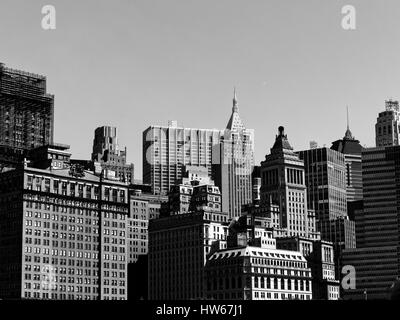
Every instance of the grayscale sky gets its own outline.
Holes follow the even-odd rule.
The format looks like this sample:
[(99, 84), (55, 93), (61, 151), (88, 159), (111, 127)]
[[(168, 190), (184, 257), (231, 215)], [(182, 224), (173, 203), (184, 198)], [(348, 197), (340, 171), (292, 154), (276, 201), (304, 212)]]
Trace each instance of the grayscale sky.
[[(374, 126), (378, 112), (384, 109), (384, 99), (400, 97), (400, 2), (396, 0), (375, 1), (361, 0), (344, 1), (336, 0), (156, 0), (82, 0), (78, 1), (54, 0), (0, 0), (0, 61), (11, 67), (46, 75), (48, 79), (48, 92), (55, 94), (55, 142), (70, 143), (74, 158), (90, 158), (94, 128), (101, 125), (118, 126), (120, 146), (128, 146), (128, 160), (135, 164), (135, 176), (141, 180), (142, 131), (152, 124), (166, 124), (170, 118), (187, 127), (224, 129), (229, 118), (232, 105), (233, 86), (237, 87), (240, 113), (247, 127), (255, 129), (256, 159), (259, 163), (272, 146), (279, 125), (284, 125), (292, 146), (297, 150), (308, 148), (310, 140), (315, 140), (322, 146), (344, 136), (346, 128), (346, 104), (350, 109), (350, 128), (363, 145), (374, 146)], [(41, 30), (41, 7), (47, 4), (55, 5), (57, 12), (57, 29), (52, 31)], [(341, 28), (341, 7), (347, 4), (353, 4), (357, 11), (357, 30), (346, 31)]]

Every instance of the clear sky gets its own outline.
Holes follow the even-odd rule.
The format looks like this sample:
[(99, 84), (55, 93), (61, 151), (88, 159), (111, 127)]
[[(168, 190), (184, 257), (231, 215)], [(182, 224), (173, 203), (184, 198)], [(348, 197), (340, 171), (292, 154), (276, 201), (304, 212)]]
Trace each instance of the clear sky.
[[(60, 0), (0, 0), (0, 61), (10, 67), (46, 75), (48, 80), (48, 92), (55, 94), (55, 142), (70, 143), (74, 158), (90, 158), (94, 129), (101, 125), (118, 126), (120, 146), (128, 146), (128, 160), (135, 164), (135, 176), (141, 180), (142, 131), (152, 124), (167, 124), (168, 118), (188, 127), (224, 129), (229, 118), (232, 105), (233, 86), (237, 87), (240, 114), (248, 128), (255, 129), (256, 159), (259, 163), (272, 146), (279, 125), (285, 126), (289, 141), (296, 150), (308, 148), (310, 140), (315, 140), (322, 146), (344, 136), (346, 128), (346, 104), (350, 109), (350, 128), (363, 145), (374, 146), (374, 126), (378, 112), (384, 109), (384, 99), (400, 97), (400, 2), (396, 0), (301, 0), (88, 0), (72, 1)], [(55, 5), (57, 14), (57, 30), (46, 31), (41, 28), (41, 7), (47, 4)], [(347, 31), (341, 28), (341, 7), (351, 3), (356, 9), (356, 30)]]

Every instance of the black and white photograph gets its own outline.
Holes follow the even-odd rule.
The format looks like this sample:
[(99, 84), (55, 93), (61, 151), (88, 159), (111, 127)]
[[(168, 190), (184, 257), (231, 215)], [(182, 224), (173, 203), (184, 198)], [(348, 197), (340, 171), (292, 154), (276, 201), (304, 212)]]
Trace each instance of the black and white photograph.
[(338, 313), (340, 308), (377, 309), (379, 301), (388, 307), (400, 299), (400, 4), (398, 0), (39, 0), (0, 0), (0, 319), (3, 305), (18, 310), (51, 306), (70, 312), (76, 307), (91, 308), (116, 316), (117, 305), (135, 319), (230, 319), (259, 318), (267, 310), (305, 315), (323, 304), (326, 313)]

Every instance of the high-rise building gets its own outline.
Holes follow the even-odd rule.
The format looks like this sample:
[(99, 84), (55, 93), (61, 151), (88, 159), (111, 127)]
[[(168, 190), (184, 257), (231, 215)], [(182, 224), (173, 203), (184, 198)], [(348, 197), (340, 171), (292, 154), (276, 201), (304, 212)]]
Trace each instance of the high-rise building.
[(344, 248), (354, 248), (356, 244), (355, 235), (355, 225), (354, 221), (350, 220), (347, 213), (347, 205), (346, 166), (344, 154), (334, 150), (325, 147), (301, 151), (298, 153), (300, 157), (304, 162), (308, 200), (309, 206), (316, 212), (317, 225), (317, 229), (321, 234), (321, 239), (328, 241), (333, 243), (336, 269), (336, 273), (339, 274), (342, 264), (340, 259)]
[(204, 276), (204, 269), (207, 257), (216, 243), (222, 248), (226, 248), (226, 240), (229, 221), (226, 213), (207, 210), (198, 210), (200, 211), (162, 217), (150, 221), (149, 230), (149, 253), (148, 257), (149, 269), (148, 279), (150, 300), (179, 300), (198, 299), (205, 298)]
[(261, 162), (261, 203), (271, 203), (279, 206), (280, 221), (281, 225), (280, 227), (287, 230), (287, 236), (294, 236), (296, 235), (316, 239), (319, 235), (315, 231), (315, 213), (309, 209), (308, 203), (307, 190), (305, 183), (304, 163), (293, 150), (284, 132), (284, 128), (281, 126), (270, 154), (266, 155), (265, 161)]
[(128, 221), (127, 239), (129, 250), (128, 263), (136, 263), (140, 255), (147, 255), (148, 251), (148, 225), (150, 220), (159, 218), (161, 206), (163, 202), (167, 202), (168, 200), (167, 196), (156, 195), (144, 192), (140, 189), (135, 188), (133, 189), (130, 188), (129, 193), (129, 199), (130, 211)]
[(222, 196), (222, 210), (229, 213), (230, 218), (241, 216), (241, 209), (243, 205), (251, 203), (253, 195), (252, 184), (252, 176), (254, 165), (254, 130), (250, 129), (246, 129), (239, 114), (238, 101), (234, 91), (232, 113), (220, 142), (221, 143), (213, 147), (213, 177), (217, 186), (219, 186)]
[(113, 176), (120, 181), (128, 183), (134, 183), (134, 165), (126, 163), (127, 149), (121, 150), (119, 148), (117, 133), (117, 127), (103, 126), (96, 128), (93, 144), (93, 149), (91, 158), (94, 163), (94, 168), (95, 172), (100, 174), (103, 168), (108, 176)]
[[(101, 178), (76, 166), (68, 166), (64, 164), (58, 169), (47, 168), (41, 169), (30, 167), (26, 161), (24, 166), (0, 174), (0, 299), (53, 299), (60, 300), (127, 299), (127, 251), (128, 189), (127, 184)], [(55, 151), (50, 149), (47, 155), (39, 149), (44, 161)]]
[(191, 299), (204, 297), (204, 267), (207, 257), (211, 251), (212, 246), (217, 245), (221, 247), (226, 247), (227, 228), (229, 223), (227, 213), (221, 212), (221, 195), (218, 188), (208, 176), (206, 168), (191, 166), (186, 166), (185, 174), (180, 183), (172, 187), (168, 197), (168, 202), (163, 206), (159, 219), (149, 220), (149, 245), (148, 266), (149, 299)]
[(349, 299), (385, 299), (389, 288), (397, 279), (400, 275), (400, 244), (399, 240), (400, 228), (399, 208), (400, 204), (400, 164), (400, 146), (389, 146), (363, 149), (362, 154), (363, 206), (357, 211), (356, 226), (357, 249), (344, 250), (343, 264), (355, 266), (356, 276), (356, 289), (344, 290), (344, 298)]
[(128, 300), (148, 300), (148, 285), (147, 281), (148, 271), (148, 241), (149, 243), (148, 229), (149, 221), (155, 219), (159, 218), (162, 203), (168, 201), (167, 196), (155, 195), (151, 192), (151, 186), (136, 184), (129, 187), (129, 202), (130, 208), (129, 217), (127, 223), (128, 268)]
[(206, 168), (210, 177), (212, 174), (212, 150), (214, 145), (218, 144), (223, 133), (221, 130), (213, 129), (198, 129), (179, 127), (175, 121), (170, 121), (168, 126), (151, 126), (143, 132), (143, 183), (150, 184), (155, 194), (168, 194), (170, 188), (180, 181), (184, 175), (186, 166), (201, 166)]
[[(304, 161), (305, 175), (305, 182), (307, 189), (308, 204), (311, 209), (315, 210), (317, 221), (317, 226), (324, 240), (332, 241), (332, 236), (329, 230), (329, 225), (322, 224), (327, 221), (331, 221), (341, 217), (347, 217), (346, 177), (346, 172), (345, 159), (343, 154), (325, 147), (323, 148), (312, 149), (298, 152), (300, 159)], [(328, 227), (328, 230), (323, 229), (322, 226)]]
[(347, 129), (343, 138), (343, 139), (334, 141), (332, 144), (331, 149), (344, 154), (345, 163), (346, 167), (346, 187), (347, 201), (349, 202), (358, 201), (362, 200), (362, 178), (361, 159), (361, 155), (362, 147), (360, 144), (359, 140), (356, 140), (349, 128), (349, 119), (347, 115)]
[(399, 117), (400, 113), (398, 101), (388, 100), (385, 103), (385, 111), (379, 113), (375, 127), (376, 141), (376, 147), (389, 146), (394, 146), (399, 145), (399, 136), (400, 126)]
[(14, 167), (18, 163), (22, 162), (28, 150), (41, 146), (53, 143), (54, 123), (54, 96), (46, 92), (46, 77), (28, 72), (7, 68), (4, 64), (0, 63), (0, 172), (3, 167), (9, 166)]

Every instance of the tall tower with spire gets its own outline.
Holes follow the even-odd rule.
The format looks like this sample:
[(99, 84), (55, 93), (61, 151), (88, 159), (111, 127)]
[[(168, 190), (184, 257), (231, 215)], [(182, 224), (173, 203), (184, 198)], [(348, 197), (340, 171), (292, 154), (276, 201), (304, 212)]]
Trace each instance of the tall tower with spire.
[(252, 201), (252, 173), (254, 166), (254, 130), (246, 128), (239, 114), (239, 109), (236, 88), (234, 89), (232, 112), (220, 143), (213, 148), (213, 177), (217, 186), (219, 186), (222, 196), (222, 211), (229, 213), (230, 217), (237, 217), (241, 215), (241, 209), (243, 205), (248, 204)]
[(355, 201), (362, 200), (362, 178), (361, 159), (361, 155), (362, 147), (359, 140), (354, 137), (350, 129), (349, 120), (349, 109), (347, 105), (347, 129), (343, 138), (335, 141), (332, 144), (331, 149), (339, 152), (344, 154), (345, 158), (346, 170), (346, 179), (347, 201), (350, 202)]

